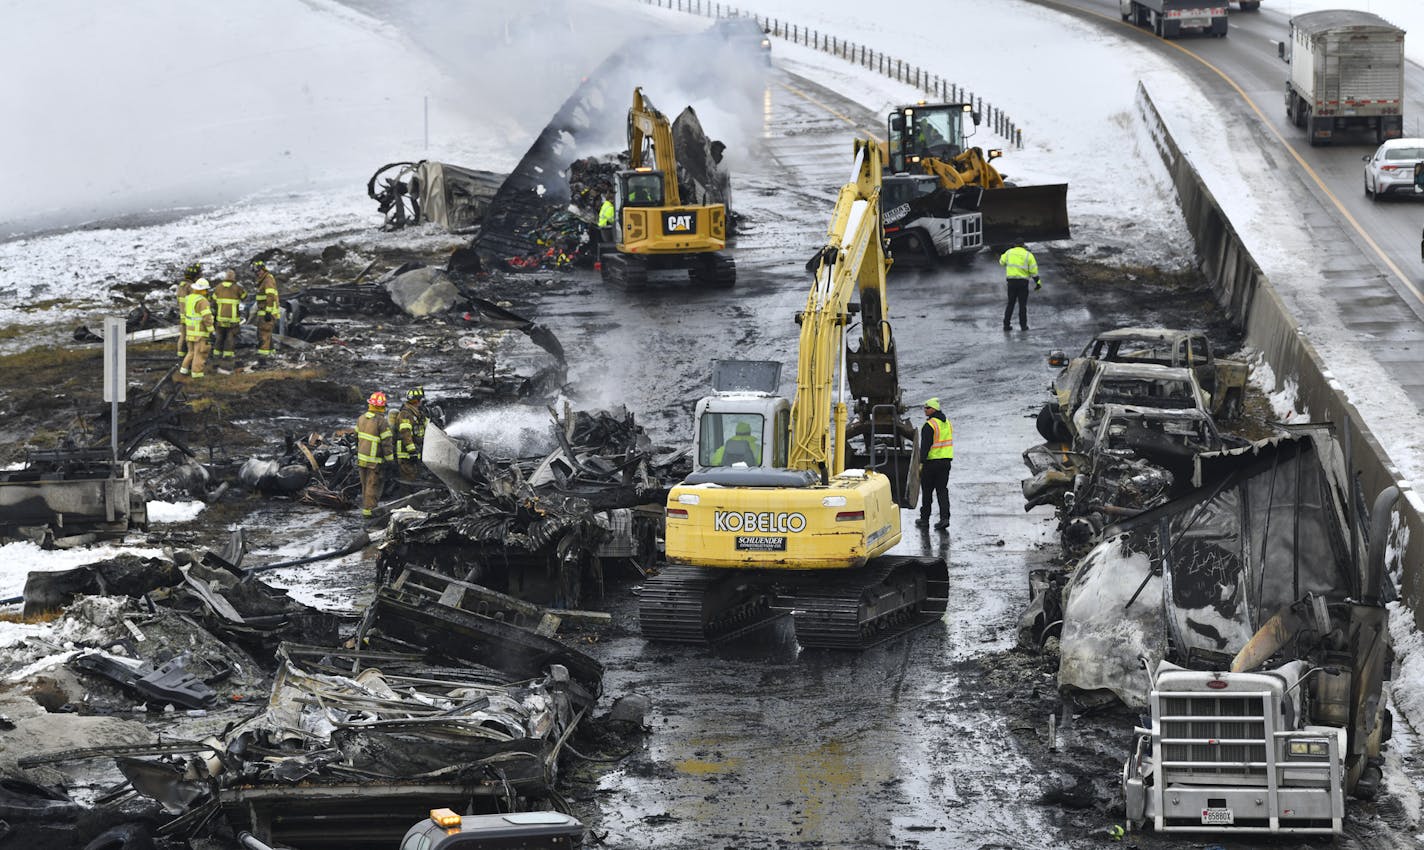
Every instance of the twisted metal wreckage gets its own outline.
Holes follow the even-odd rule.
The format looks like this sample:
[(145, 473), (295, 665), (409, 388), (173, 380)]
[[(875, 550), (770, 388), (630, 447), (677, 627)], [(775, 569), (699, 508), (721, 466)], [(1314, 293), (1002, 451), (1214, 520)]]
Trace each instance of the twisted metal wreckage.
[[(194, 715), (223, 710), (223, 694), (250, 692), (273, 670), (270, 696), (259, 713), (232, 721), (220, 734), (27, 754), (17, 760), (21, 770), (110, 758), (124, 779), (87, 808), (42, 786), (9, 787), (19, 832), (36, 840), (72, 837), (85, 821), (72, 815), (93, 810), (97, 818), (175, 840), (230, 836), (246, 829), (262, 840), (308, 848), (384, 840), (392, 847), (406, 828), (435, 806), (510, 811), (565, 806), (555, 787), (564, 746), (602, 694), (602, 665), (554, 637), (563, 622), (606, 625), (607, 614), (547, 609), (439, 574), (407, 569), (380, 589), (345, 643), (341, 619), (300, 605), (254, 578), (268, 564), (243, 569), (240, 531), (226, 550), (172, 564), (115, 562), (57, 574), (33, 574), (27, 590), (37, 604), (71, 604), (69, 616), (104, 625), (87, 648), (70, 653), (66, 666), (85, 683), (85, 700), (106, 699), (86, 710), (113, 711), (128, 701), (190, 709)], [(81, 596), (97, 584), (111, 592), (137, 596)]]
[[(1151, 711), (1151, 724), (1135, 730), (1139, 743), (1123, 774), (1129, 823), (1152, 822), (1157, 830), (1340, 833), (1345, 794), (1371, 798), (1381, 783), (1382, 752), (1393, 726), (1383, 693), (1393, 664), (1385, 605), (1396, 596), (1385, 566), (1389, 553), (1400, 551), (1393, 508), (1398, 491), (1388, 490), (1370, 507), (1351, 473), (1348, 454), (1328, 425), (1284, 426), (1281, 436), (1193, 455), (1188, 485), (1103, 529), (1101, 539), (1065, 577), (1038, 570), (1031, 578), (1032, 602), (1020, 621), (1020, 641), (1033, 645), (1058, 642), (1058, 686), (1066, 698), (1083, 705), (1114, 700)], [(1243, 697), (1262, 701), (1253, 710)]]
[[(602, 666), (555, 636), (562, 625), (607, 626), (608, 614), (575, 610), (612, 558), (638, 566), (654, 557), (665, 490), (688, 472), (687, 452), (657, 449), (627, 411), (571, 412), (551, 422), (554, 451), (538, 457), (502, 459), (465, 447), (430, 425), (424, 461), (450, 488), (420, 492), (414, 506), (394, 510), (379, 557), (376, 594), (358, 624), (297, 604), (255, 577), (266, 570), (359, 550), (371, 542), (364, 532), (338, 551), (300, 560), (244, 567), (240, 535), (225, 550), (166, 563), (125, 557), (108, 564), (32, 576), (25, 597), (37, 609), (83, 608), (85, 599), (128, 599), (106, 636), (69, 659), (68, 670), (115, 702), (223, 713), (226, 691), (251, 693), (273, 677), (266, 708), (214, 735), (186, 736), (176, 729), (157, 742), (30, 753), (21, 768), (111, 758), (124, 779), (95, 803), (106, 819), (177, 841), (249, 830), (259, 838), (307, 848), (386, 838), (392, 843), (432, 806), (507, 810), (563, 806), (555, 787), (561, 752), (601, 694)], [(343, 501), (350, 451), (339, 440), (293, 441), (283, 460), (248, 465), (248, 484), (335, 505)], [(532, 378), (510, 378), (496, 389), (446, 403), (479, 407), (492, 398), (545, 399), (564, 383), (563, 350), (546, 328), (482, 302), (481, 321), (521, 330), (555, 359)], [(80, 806), (40, 788), (26, 799), (48, 812)], [(192, 647), (151, 639), (161, 628), (197, 636)]]
[(563, 608), (576, 607), (591, 594), (601, 595), (606, 563), (625, 563), (642, 574), (656, 557), (662, 519), (661, 507), (670, 488), (691, 470), (687, 449), (669, 450), (654, 446), (628, 411), (618, 408), (612, 411), (570, 413), (552, 429), (559, 446), (544, 456), (498, 461), (479, 451), (467, 450), (434, 425), (427, 428), (423, 461), (450, 489), (448, 495), (396, 512), (377, 567), (384, 575), (409, 566), (419, 566)]

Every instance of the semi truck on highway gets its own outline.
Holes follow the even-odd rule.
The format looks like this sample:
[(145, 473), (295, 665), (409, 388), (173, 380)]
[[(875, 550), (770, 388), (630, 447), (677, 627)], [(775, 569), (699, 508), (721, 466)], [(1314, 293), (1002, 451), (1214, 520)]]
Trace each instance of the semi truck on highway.
[[(1120, 12), (1123, 21), (1149, 28), (1158, 36), (1167, 39), (1174, 38), (1184, 34), (1196, 34), (1223, 37), (1227, 34), (1227, 3), (1223, 0), (1120, 0)], [(1249, 3), (1243, 2), (1241, 6), (1244, 11)]]
[(1376, 144), (1403, 136), (1404, 31), (1373, 13), (1354, 10), (1324, 10), (1297, 15), (1289, 21), (1289, 38), (1278, 45), (1278, 53), (1290, 66), (1286, 87), (1285, 103), (1290, 121), (1297, 127), (1305, 129), (1311, 146), (1332, 143), (1340, 133), (1350, 131), (1371, 133)]

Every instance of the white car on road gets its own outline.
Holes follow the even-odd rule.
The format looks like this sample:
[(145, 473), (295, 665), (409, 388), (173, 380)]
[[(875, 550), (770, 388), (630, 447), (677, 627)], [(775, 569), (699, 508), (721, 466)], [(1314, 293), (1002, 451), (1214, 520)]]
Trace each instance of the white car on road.
[(1371, 155), (1365, 157), (1364, 190), (1366, 195), (1378, 201), (1382, 195), (1394, 193), (1416, 193), (1414, 171), (1416, 163), (1424, 161), (1424, 138), (1403, 138), (1386, 141)]

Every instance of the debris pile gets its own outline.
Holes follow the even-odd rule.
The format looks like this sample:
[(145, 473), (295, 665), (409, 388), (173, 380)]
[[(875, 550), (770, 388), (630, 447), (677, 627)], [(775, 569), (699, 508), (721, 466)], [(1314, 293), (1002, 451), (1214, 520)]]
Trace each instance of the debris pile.
[(378, 202), (378, 210), (384, 217), (383, 230), (395, 230), (428, 222), (455, 232), (467, 230), (479, 224), (492, 197), (503, 179), (503, 175), (436, 162), (424, 160), (417, 162), (398, 162), (381, 166), (367, 182), (367, 196)]
[[(602, 665), (554, 636), (565, 622), (594, 628), (608, 625), (606, 613), (549, 609), (438, 573), (405, 568), (378, 592), (358, 623), (310, 609), (254, 577), (263, 567), (242, 568), (242, 533), (236, 532), (224, 552), (176, 553), (176, 561), (127, 557), (65, 573), (31, 575), (28, 587), (41, 599), (69, 605), (46, 641), (62, 641), (69, 650), (27, 670), (29, 716), (0, 730), (0, 769), (26, 804), (8, 809), (23, 835), (60, 833), (59, 843), (83, 844), (103, 822), (177, 841), (228, 840), (244, 829), (271, 843), (309, 847), (392, 842), (433, 807), (512, 811), (565, 806), (555, 786), (565, 745), (602, 696)], [(72, 799), (48, 787), (69, 780), (60, 765), (91, 765), (93, 783), (110, 789), (94, 798)], [(165, 728), (159, 740), (132, 722), (95, 726), (91, 714), (129, 714), (137, 704)], [(226, 715), (259, 693), (267, 693), (261, 712), (238, 719)], [(35, 735), (70, 725), (76, 730), (36, 744)], [(75, 596), (96, 585), (124, 596)], [(103, 764), (109, 761), (123, 780), (114, 785)], [(10, 697), (5, 710), (19, 717), (21, 704)], [(27, 657), (13, 649), (6, 654), (18, 665)]]
[(642, 566), (655, 557), (662, 505), (671, 486), (691, 471), (687, 452), (655, 448), (628, 411), (620, 408), (610, 411), (578, 412), (552, 424), (558, 448), (542, 456), (504, 460), (466, 449), (434, 425), (427, 428), (424, 462), (452, 490), (442, 501), (428, 502), (419, 510), (401, 510), (394, 516), (390, 539), (383, 548), (378, 568), (390, 575), (407, 566), (419, 566), (562, 607), (577, 607), (584, 598), (586, 583), (602, 593), (603, 559), (625, 559)]

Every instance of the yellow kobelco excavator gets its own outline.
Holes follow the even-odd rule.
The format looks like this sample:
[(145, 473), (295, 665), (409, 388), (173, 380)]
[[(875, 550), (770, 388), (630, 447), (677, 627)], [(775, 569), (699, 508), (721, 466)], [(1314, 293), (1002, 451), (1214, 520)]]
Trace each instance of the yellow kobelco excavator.
[[(715, 395), (697, 402), (693, 473), (670, 492), (666, 506), (666, 567), (642, 587), (639, 611), (642, 632), (648, 639), (703, 643), (727, 639), (790, 611), (801, 646), (857, 650), (914, 626), (941, 618), (946, 606), (947, 566), (941, 558), (886, 555), (901, 539), (900, 507), (914, 507), (917, 494), (917, 431), (907, 419), (900, 399), (894, 342), (886, 305), (886, 257), (880, 216), (881, 160), (878, 145), (857, 139), (852, 179), (840, 191), (825, 246), (813, 261), (815, 276), (804, 310), (798, 316), (800, 335), (796, 394), (792, 403), (776, 395), (781, 364), (763, 361), (720, 361), (714, 375)], [(858, 351), (847, 345), (847, 331), (858, 313), (861, 333)]]
[[(980, 117), (969, 103), (921, 104), (898, 107), (888, 115), (886, 154), (889, 169), (895, 176), (885, 183), (933, 178), (945, 193), (953, 193), (951, 203), (912, 203), (913, 209), (887, 211), (894, 221), (887, 229), (896, 255), (906, 246), (913, 254), (928, 249), (926, 235), (934, 236), (935, 228), (914, 221), (926, 214), (935, 219), (948, 218), (950, 214), (978, 212), (982, 218), (982, 242), (986, 245), (1007, 245), (1019, 241), (1047, 241), (1070, 238), (1066, 201), (1067, 184), (1016, 186), (1007, 184), (992, 162), (1000, 156), (1000, 150), (990, 150), (987, 155), (980, 148), (967, 146), (966, 121), (977, 127)], [(926, 194), (896, 187), (892, 195), (910, 197)], [(936, 213), (923, 213), (920, 208), (941, 210)]]
[(614, 240), (601, 251), (600, 264), (603, 282), (635, 289), (646, 284), (649, 270), (686, 269), (692, 282), (727, 288), (735, 284), (734, 260), (720, 252), (726, 248), (727, 213), (725, 204), (683, 205), (678, 184), (678, 166), (670, 121), (636, 88), (628, 115), (627, 141), (631, 167), (616, 174)]

